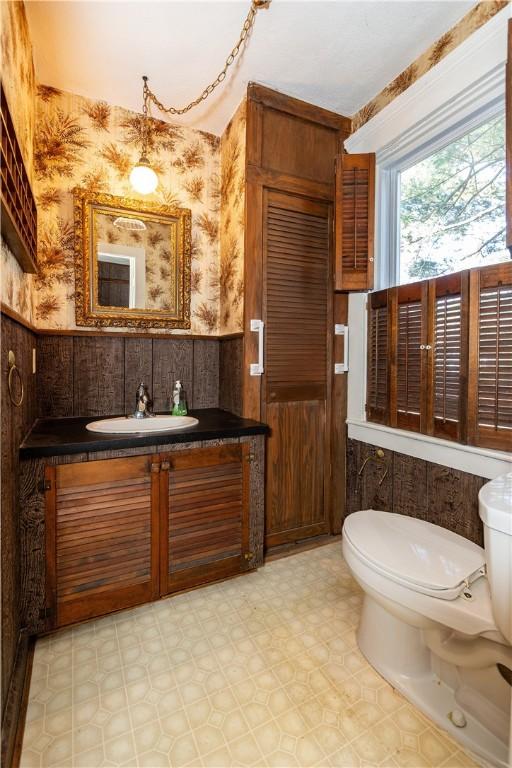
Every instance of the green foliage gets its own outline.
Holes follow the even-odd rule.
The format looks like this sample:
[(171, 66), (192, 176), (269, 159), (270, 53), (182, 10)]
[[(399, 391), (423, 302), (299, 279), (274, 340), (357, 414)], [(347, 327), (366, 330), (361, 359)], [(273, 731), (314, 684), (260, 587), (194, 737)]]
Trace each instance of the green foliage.
[(505, 120), (500, 116), (480, 126), (401, 174), (401, 260), (403, 277), (418, 279), (465, 268), (489, 259), (499, 260), (501, 252), (505, 252)]

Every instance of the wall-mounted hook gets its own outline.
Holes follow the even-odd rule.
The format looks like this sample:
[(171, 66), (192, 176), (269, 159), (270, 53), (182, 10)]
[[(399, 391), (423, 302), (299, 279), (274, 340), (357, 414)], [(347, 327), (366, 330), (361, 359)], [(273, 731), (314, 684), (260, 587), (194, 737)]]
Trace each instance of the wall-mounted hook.
[[(9, 350), (8, 357), (8, 364), (9, 368), (8, 375), (8, 388), (10, 400), (15, 407), (21, 407), (24, 397), (24, 387), (20, 372), (16, 364), (16, 360), (15, 353), (11, 350)], [(20, 390), (20, 394), (17, 399), (14, 393), (14, 378), (17, 377), (18, 379)]]

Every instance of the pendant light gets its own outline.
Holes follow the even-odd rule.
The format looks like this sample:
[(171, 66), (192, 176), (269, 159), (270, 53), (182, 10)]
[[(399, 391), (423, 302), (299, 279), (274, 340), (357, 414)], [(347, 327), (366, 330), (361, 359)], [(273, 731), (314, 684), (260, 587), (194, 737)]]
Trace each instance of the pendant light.
[(157, 98), (147, 85), (148, 76), (143, 76), (143, 89), (142, 154), (137, 164), (132, 170), (130, 176), (130, 182), (133, 188), (141, 194), (149, 194), (155, 191), (158, 184), (158, 178), (149, 161), (147, 152), (148, 144), (148, 104), (150, 100), (161, 112), (172, 115), (181, 115), (185, 114), (194, 107), (203, 102), (223, 81), (226, 77), (228, 68), (233, 64), (250, 34), (258, 11), (269, 7), (272, 0), (252, 0), (250, 9), (244, 23), (237, 42), (226, 59), (224, 67), (213, 82), (209, 84), (197, 98), (182, 108), (172, 107), (166, 107)]
[(142, 150), (140, 158), (137, 164), (132, 170), (130, 174), (130, 182), (135, 191), (143, 195), (151, 194), (156, 188), (158, 184), (158, 178), (156, 173), (151, 167), (148, 157), (148, 132), (149, 128), (148, 119), (148, 106), (149, 90), (147, 84), (147, 76), (143, 76), (143, 102), (141, 134), (142, 138)]

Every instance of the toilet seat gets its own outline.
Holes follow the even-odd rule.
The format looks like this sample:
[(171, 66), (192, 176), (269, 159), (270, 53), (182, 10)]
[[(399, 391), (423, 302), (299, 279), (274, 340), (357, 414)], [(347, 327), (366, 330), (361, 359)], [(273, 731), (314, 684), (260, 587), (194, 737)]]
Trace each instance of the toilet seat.
[[(412, 622), (413, 626), (426, 626), (426, 622), (435, 622), (469, 636), (483, 635), (498, 642), (506, 643), (498, 629), (494, 620), (488, 579), (483, 575), (473, 581), (471, 588), (471, 597), (467, 599), (454, 589), (446, 590), (432, 588), (432, 584), (424, 585), (407, 580), (404, 574), (400, 575), (400, 569), (404, 564), (399, 562), (399, 547), (395, 541), (392, 545), (396, 561), (391, 572), (376, 564), (361, 551), (365, 545), (361, 538), (364, 534), (367, 539), (372, 539), (372, 521), (376, 516), (403, 517), (390, 513), (367, 510), (350, 514), (344, 522), (342, 547), (344, 559), (353, 575), (365, 592), (373, 595), (378, 600), (379, 596), (401, 608), (413, 612), (420, 623)], [(386, 533), (380, 541), (379, 558), (388, 564), (384, 555)], [(443, 537), (450, 532), (432, 525), (439, 530), (430, 533)], [(409, 518), (418, 530), (422, 527), (414, 524), (424, 522)], [(480, 547), (473, 545), (478, 555)], [(447, 599), (447, 592), (455, 595)], [(351, 540), (356, 539), (359, 548)], [(365, 549), (370, 550), (372, 545), (367, 545)], [(379, 541), (374, 535), (373, 542)]]
[(345, 522), (343, 532), (360, 559), (374, 570), (395, 582), (417, 592), (445, 600), (454, 600), (475, 581), (485, 574), (485, 553), (481, 547), (450, 531), (422, 520), (384, 511), (370, 509), (356, 512), (348, 516)]

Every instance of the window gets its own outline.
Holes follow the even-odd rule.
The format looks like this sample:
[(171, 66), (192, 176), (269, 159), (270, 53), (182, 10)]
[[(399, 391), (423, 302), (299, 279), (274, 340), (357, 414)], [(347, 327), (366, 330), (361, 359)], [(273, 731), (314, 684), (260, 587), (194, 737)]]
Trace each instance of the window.
[(367, 420), (469, 444), (501, 450), (512, 450), (512, 263), (508, 262), (464, 271), (370, 293), (368, 304)]
[(397, 179), (400, 186), (399, 221), (399, 283), (404, 284), (425, 278), (448, 274), (482, 265), (502, 262), (510, 258), (505, 243), (506, 224), (505, 219), (505, 116), (498, 115), (453, 141), (443, 148), (399, 173)]

